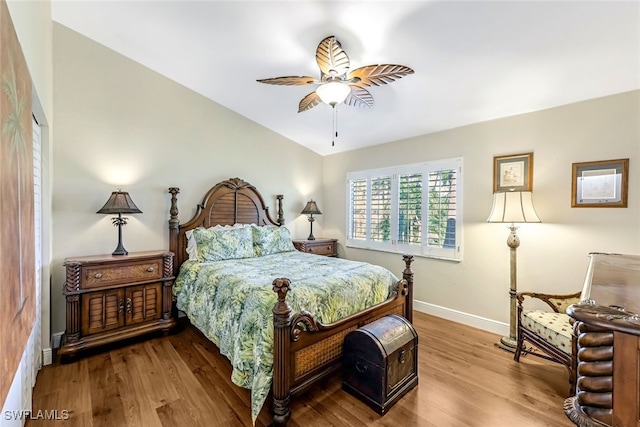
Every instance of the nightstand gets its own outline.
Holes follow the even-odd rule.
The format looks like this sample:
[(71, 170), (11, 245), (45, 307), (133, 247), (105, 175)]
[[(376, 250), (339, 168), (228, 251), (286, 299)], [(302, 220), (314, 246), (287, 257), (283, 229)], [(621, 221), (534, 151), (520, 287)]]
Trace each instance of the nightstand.
[(317, 238), (314, 240), (293, 240), (294, 247), (299, 251), (309, 253), (326, 256), (333, 257), (337, 257), (338, 253), (337, 246), (337, 239)]
[(79, 351), (112, 343), (148, 333), (161, 331), (166, 334), (177, 324), (172, 314), (173, 259), (174, 253), (167, 251), (146, 251), (117, 256), (107, 255), (67, 258), (64, 263), (66, 270), (66, 281), (63, 293), (66, 299), (66, 331), (63, 337), (62, 345), (58, 352), (63, 362), (74, 358)]

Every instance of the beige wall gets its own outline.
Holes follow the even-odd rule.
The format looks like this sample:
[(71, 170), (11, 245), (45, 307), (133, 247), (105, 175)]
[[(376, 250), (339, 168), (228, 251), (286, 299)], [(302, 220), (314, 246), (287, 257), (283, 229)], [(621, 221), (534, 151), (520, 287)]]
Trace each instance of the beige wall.
[[(111, 253), (117, 245), (117, 229), (111, 225), (110, 216), (95, 214), (118, 187), (128, 192), (143, 214), (129, 215), (129, 223), (123, 230), (123, 243), (128, 252), (168, 248), (169, 186), (180, 186), (179, 202), (181, 222), (187, 222), (207, 190), (217, 182), (232, 177), (239, 177), (257, 186), (276, 218), (275, 194), (284, 194), (286, 224), (294, 237), (304, 238), (308, 233), (308, 220), (299, 214), (307, 200), (313, 196), (322, 205), (322, 157), (116, 53), (58, 24), (54, 24), (54, 108), (56, 120), (55, 131), (53, 209), (53, 287), (52, 304), (54, 333), (64, 331), (65, 305), (60, 291), (64, 281), (63, 261), (65, 257)], [(322, 230), (322, 218), (313, 229)]]
[[(94, 214), (118, 186), (129, 192), (144, 214), (132, 215), (123, 232), (124, 246), (130, 251), (167, 248), (168, 186), (180, 186), (181, 219), (186, 222), (198, 200), (213, 183), (236, 175), (257, 185), (274, 210), (274, 194), (285, 194), (285, 216), (294, 237), (306, 237), (309, 223), (299, 213), (308, 197), (317, 199), (324, 213), (314, 225), (314, 234), (340, 238), (342, 256), (379, 263), (400, 275), (402, 267), (399, 255), (345, 248), (345, 173), (349, 171), (460, 156), (464, 157), (464, 261), (457, 263), (421, 258), (415, 260), (417, 308), (461, 315), (459, 320), (482, 319), (480, 326), (503, 328), (508, 319), (508, 231), (505, 225), (485, 223), (491, 207), (493, 156), (534, 151), (534, 198), (543, 224), (525, 224), (518, 230), (522, 243), (518, 250), (519, 288), (564, 293), (581, 289), (589, 250), (640, 253), (639, 175), (636, 166), (640, 158), (640, 92), (628, 93), (534, 113), (511, 117), (323, 158), (60, 25), (54, 23), (54, 111), (56, 116), (53, 203), (53, 331), (64, 330), (64, 301), (59, 291), (64, 281), (64, 257), (108, 253), (115, 248), (117, 237), (108, 217)], [(575, 209), (570, 207), (571, 162), (630, 157), (629, 209)]]
[[(523, 224), (517, 232), (522, 241), (518, 253), (518, 288), (546, 292), (567, 293), (580, 290), (588, 262), (587, 253), (591, 251), (606, 251), (640, 254), (640, 90), (537, 112), (487, 122), (360, 150), (329, 156), (324, 159), (324, 200), (323, 208), (325, 233), (345, 241), (346, 184), (345, 173), (351, 171), (462, 156), (464, 160), (464, 260), (459, 263), (422, 258), (415, 261), (417, 307), (442, 314), (441, 306), (455, 319), (458, 311), (504, 324), (508, 322), (509, 252), (506, 242), (508, 231), (505, 224), (489, 224), (485, 222), (491, 210), (493, 156), (529, 152), (534, 152), (533, 192), (536, 209), (543, 222), (539, 224)], [(629, 208), (570, 208), (572, 162), (630, 158)], [(343, 256), (379, 263), (399, 274), (403, 268), (399, 255), (340, 247)]]

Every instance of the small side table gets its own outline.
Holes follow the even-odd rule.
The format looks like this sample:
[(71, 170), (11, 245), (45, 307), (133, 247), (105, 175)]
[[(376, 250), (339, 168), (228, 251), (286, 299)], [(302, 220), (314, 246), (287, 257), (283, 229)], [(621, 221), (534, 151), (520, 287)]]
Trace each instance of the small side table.
[(338, 257), (337, 243), (337, 239), (323, 238), (317, 238), (314, 240), (293, 240), (294, 247), (299, 251), (319, 255), (331, 257)]

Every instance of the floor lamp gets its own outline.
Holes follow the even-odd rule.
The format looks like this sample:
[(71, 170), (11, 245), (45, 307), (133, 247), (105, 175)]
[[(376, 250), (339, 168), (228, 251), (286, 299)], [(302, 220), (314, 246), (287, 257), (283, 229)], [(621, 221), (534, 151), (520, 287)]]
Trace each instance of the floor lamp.
[(499, 346), (506, 350), (515, 351), (517, 344), (516, 328), (517, 324), (517, 308), (516, 304), (517, 282), (516, 251), (521, 242), (516, 234), (517, 228), (514, 223), (522, 223), (541, 222), (535, 211), (532, 198), (532, 193), (528, 191), (509, 191), (507, 192), (498, 192), (494, 193), (492, 210), (487, 222), (496, 223), (510, 223), (509, 229), (510, 233), (507, 240), (507, 244), (510, 249), (510, 323), (509, 336), (501, 338)]

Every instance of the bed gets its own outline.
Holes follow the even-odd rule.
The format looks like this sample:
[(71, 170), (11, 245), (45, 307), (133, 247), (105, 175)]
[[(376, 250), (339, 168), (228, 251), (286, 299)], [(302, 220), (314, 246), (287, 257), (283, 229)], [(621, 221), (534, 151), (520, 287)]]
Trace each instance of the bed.
[[(169, 225), (170, 249), (175, 255), (174, 270), (176, 307), (186, 312), (190, 322), (204, 333), (231, 361), (234, 372), (233, 383), (252, 389), (252, 417), (254, 421), (269, 391), (272, 397), (273, 425), (285, 426), (290, 416), (290, 400), (320, 380), (340, 369), (342, 343), (345, 335), (363, 325), (389, 314), (399, 314), (412, 321), (412, 297), (413, 277), (411, 256), (403, 256), (404, 268), (401, 279), (379, 266), (293, 251), (283, 215), (283, 196), (277, 195), (277, 218), (273, 220), (261, 194), (254, 186), (239, 178), (232, 178), (216, 184), (206, 193), (191, 219), (182, 224), (178, 218), (177, 187), (170, 187), (171, 201)], [(357, 295), (359, 301), (323, 311), (317, 295), (311, 293), (314, 289), (333, 300), (344, 301), (349, 293)], [(242, 235), (240, 242), (207, 245), (209, 233), (215, 236)], [(373, 286), (368, 297), (362, 280), (373, 276), (379, 285)], [(252, 354), (255, 364), (243, 371), (244, 365), (250, 357), (236, 359), (235, 354)], [(241, 255), (248, 250), (245, 238), (249, 232), (253, 237), (252, 256)], [(240, 306), (245, 311), (232, 321), (229, 313), (238, 311)], [(204, 277), (211, 278), (215, 285), (205, 284)], [(261, 285), (253, 284), (252, 278), (263, 280)], [(234, 301), (229, 308), (219, 301)], [(259, 312), (247, 311), (246, 307), (256, 307)], [(248, 331), (253, 331), (247, 344)]]

